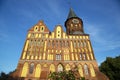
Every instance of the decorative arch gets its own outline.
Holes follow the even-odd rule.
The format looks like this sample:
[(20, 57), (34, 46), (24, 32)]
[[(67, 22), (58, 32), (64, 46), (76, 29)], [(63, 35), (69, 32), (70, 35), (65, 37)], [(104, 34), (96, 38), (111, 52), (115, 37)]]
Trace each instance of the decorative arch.
[(58, 69), (57, 67), (58, 72), (61, 71), (63, 71), (63, 65), (62, 64), (58, 64)]
[(95, 77), (96, 75), (92, 64), (90, 64), (90, 72), (92, 77)]
[(78, 68), (78, 70), (81, 77), (83, 77), (83, 70), (81, 65), (79, 63)]
[(35, 77), (38, 77), (36, 78), (40, 77), (41, 73), (41, 65), (39, 64), (37, 64), (35, 71)]
[(51, 72), (55, 72), (55, 68), (54, 64), (51, 64), (49, 70)]
[(70, 69), (70, 65), (68, 63), (65, 67), (66, 71), (69, 71)]
[(87, 64), (84, 64), (84, 71), (85, 75), (89, 75), (89, 72)]
[(28, 64), (29, 63), (25, 62), (22, 69), (21, 77), (26, 77), (27, 76), (28, 68)]

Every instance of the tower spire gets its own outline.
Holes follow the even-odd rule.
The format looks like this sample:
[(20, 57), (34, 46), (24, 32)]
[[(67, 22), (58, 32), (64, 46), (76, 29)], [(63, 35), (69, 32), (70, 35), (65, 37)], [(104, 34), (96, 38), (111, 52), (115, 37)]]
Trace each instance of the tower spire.
[(71, 7), (67, 18), (67, 19), (75, 17), (77, 17), (77, 16)]
[(65, 20), (66, 33), (69, 34), (84, 34), (83, 26), (83, 22), (82, 19), (79, 18), (75, 13), (71, 7), (70, 9), (66, 22)]

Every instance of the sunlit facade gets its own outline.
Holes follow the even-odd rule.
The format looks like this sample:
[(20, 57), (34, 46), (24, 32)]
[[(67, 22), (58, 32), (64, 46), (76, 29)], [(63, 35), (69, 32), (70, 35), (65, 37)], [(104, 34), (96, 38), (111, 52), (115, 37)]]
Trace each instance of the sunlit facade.
[(105, 76), (100, 72), (99, 71), (97, 63), (95, 59), (95, 58), (90, 40), (89, 35), (89, 34), (84, 33), (83, 24), (82, 19), (78, 18), (72, 9), (71, 8), (67, 19), (65, 22), (66, 33), (65, 31), (64, 31), (62, 26), (60, 25), (56, 25), (53, 31), (51, 32), (42, 20), (40, 21), (31, 28), (29, 29), (23, 49), (22, 54), (19, 61), (16, 71), (14, 72), (14, 76), (20, 77), (21, 79), (19, 80), (47, 80), (48, 74), (51, 72), (55, 72), (59, 71), (68, 70), (66, 71), (73, 69), (76, 65), (78, 68), (79, 76), (81, 77), (85, 77), (86, 80), (101, 80), (100, 77), (104, 77), (101, 79), (106, 80), (106, 76)]

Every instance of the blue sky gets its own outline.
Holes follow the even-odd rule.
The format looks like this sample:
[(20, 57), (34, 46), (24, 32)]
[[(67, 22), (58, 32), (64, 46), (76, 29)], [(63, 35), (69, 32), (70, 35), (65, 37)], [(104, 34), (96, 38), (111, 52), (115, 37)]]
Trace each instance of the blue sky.
[(95, 56), (98, 63), (99, 64), (104, 61), (107, 57), (114, 57), (120, 55), (120, 6), (120, 1), (118, 0), (0, 0), (0, 72), (3, 71), (7, 73), (14, 70), (17, 66), (23, 48), (27, 33), (28, 29), (32, 27), (34, 25), (40, 20), (44, 20), (45, 23), (52, 32), (55, 26), (55, 25), (60, 24), (63, 26), (65, 32), (64, 23), (68, 15), (69, 9), (71, 6), (75, 12), (83, 21), (84, 25), (84, 29), (86, 33), (90, 34), (90, 36)]

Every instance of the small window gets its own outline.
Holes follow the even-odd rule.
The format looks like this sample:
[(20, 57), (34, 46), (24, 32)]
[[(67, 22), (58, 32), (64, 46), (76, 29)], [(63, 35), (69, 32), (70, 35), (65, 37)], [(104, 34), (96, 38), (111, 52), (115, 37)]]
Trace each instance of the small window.
[(79, 54), (80, 60), (82, 60), (82, 54), (81, 53)]
[(61, 54), (56, 54), (56, 60), (61, 60)]
[(85, 63), (84, 67), (85, 75), (88, 75), (89, 74), (88, 69), (88, 67)]
[(40, 29), (43, 30), (43, 27)]
[(83, 60), (86, 60), (86, 55), (87, 54), (83, 53)]
[(31, 64), (30, 65), (29, 73), (32, 74), (34, 69), (34, 64), (33, 63)]
[(37, 30), (37, 27), (36, 28)]

